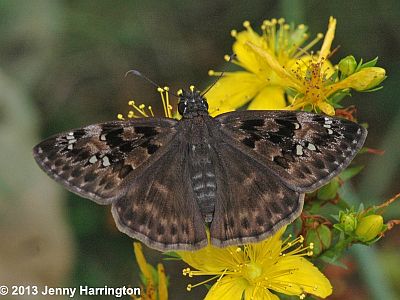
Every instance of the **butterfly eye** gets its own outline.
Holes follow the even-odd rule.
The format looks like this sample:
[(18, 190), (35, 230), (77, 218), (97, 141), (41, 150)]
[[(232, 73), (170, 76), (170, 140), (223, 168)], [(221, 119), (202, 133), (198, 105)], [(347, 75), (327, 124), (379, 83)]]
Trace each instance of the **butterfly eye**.
[(178, 104), (178, 110), (179, 114), (183, 116), (184, 113), (187, 107), (187, 105), (185, 101), (180, 101)]
[(209, 106), (208, 103), (205, 98), (203, 98), (203, 102), (206, 107), (207, 111), (208, 111)]

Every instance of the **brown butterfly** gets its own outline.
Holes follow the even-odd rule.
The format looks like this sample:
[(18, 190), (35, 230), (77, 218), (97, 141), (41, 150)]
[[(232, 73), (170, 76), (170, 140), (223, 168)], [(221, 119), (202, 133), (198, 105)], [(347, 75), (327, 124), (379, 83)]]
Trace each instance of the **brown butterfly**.
[(192, 89), (179, 95), (178, 111), (182, 116), (181, 120), (166, 118), (146, 118), (100, 123), (58, 134), (43, 141), (34, 148), (34, 156), (37, 162), (46, 173), (74, 193), (103, 205), (111, 204), (113, 215), (119, 230), (157, 250), (195, 250), (207, 245), (206, 227), (209, 228), (211, 245), (220, 247), (263, 240), (298, 217), (303, 207), (304, 193), (313, 191), (325, 184), (347, 167), (364, 143), (367, 133), (366, 129), (351, 121), (305, 112), (281, 111), (240, 111), (225, 113), (214, 118), (209, 115), (207, 101), (199, 92)]

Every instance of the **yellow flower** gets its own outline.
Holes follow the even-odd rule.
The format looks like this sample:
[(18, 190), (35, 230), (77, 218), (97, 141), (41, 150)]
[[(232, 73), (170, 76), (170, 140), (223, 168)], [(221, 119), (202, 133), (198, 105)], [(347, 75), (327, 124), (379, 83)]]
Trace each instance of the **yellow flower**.
[[(319, 34), (309, 43), (304, 45), (308, 38), (307, 27), (302, 24), (295, 28), (285, 23), (283, 18), (278, 20), (274, 19), (264, 21), (261, 27), (262, 31), (262, 35), (257, 34), (252, 28), (247, 20), (243, 24), (246, 30), (238, 33), (235, 29), (231, 33), (236, 40), (233, 46), (233, 51), (238, 59), (232, 61), (246, 70), (237, 72), (226, 72), (223, 78), (217, 83), (215, 87), (208, 92), (207, 97), (211, 114), (215, 115), (225, 111), (233, 110), (246, 104), (251, 100), (248, 109), (283, 109), (286, 105), (285, 96), (284, 94), (286, 86), (285, 79), (280, 76), (274, 71), (274, 67), (269, 65), (264, 59), (249, 47), (249, 44), (253, 45), (265, 52), (274, 57), (279, 66), (288, 67), (314, 45), (323, 38), (323, 34)], [(219, 74), (211, 70), (209, 75), (217, 75)], [(299, 50), (301, 46), (303, 50)]]
[[(157, 266), (157, 273), (153, 271), (155, 269), (150, 265), (148, 264), (143, 254), (142, 247), (141, 243), (135, 242), (134, 245), (134, 250), (137, 262), (141, 271), (143, 279), (144, 289), (142, 286), (142, 292), (144, 291), (145, 293), (138, 297), (132, 296), (133, 299), (138, 300), (168, 300), (167, 280), (164, 268), (160, 262)], [(155, 277), (155, 273), (157, 274)]]
[[(324, 36), (319, 33), (314, 40), (300, 51), (299, 47), (304, 43), (306, 36), (305, 26), (301, 25), (295, 30), (281, 20), (265, 21), (262, 27), (263, 35), (259, 35), (252, 30), (249, 23), (245, 22), (246, 31), (238, 33), (234, 31), (233, 36), (237, 37), (233, 49), (238, 58), (235, 63), (247, 70), (245, 71), (227, 73), (207, 95), (211, 113), (215, 115), (221, 113), (216, 109), (220, 107), (223, 111), (240, 107), (252, 100), (247, 109), (288, 109), (293, 110), (309, 108), (330, 115), (336, 114), (332, 98), (337, 91), (346, 93), (351, 89), (358, 91), (365, 91), (375, 87), (386, 78), (384, 69), (371, 66), (358, 68), (346, 78), (339, 78), (337, 68), (332, 66), (328, 59), (332, 53), (331, 49), (336, 27), (336, 20), (332, 16), (329, 21), (327, 32), (320, 50), (317, 55), (304, 55), (308, 49)], [(288, 98), (291, 104), (287, 107), (285, 98)], [(280, 26), (278, 31), (276, 28), (277, 22)], [(210, 74), (216, 74), (212, 70)], [(302, 40), (298, 36), (303, 36)]]
[(241, 300), (243, 295), (245, 300), (271, 299), (275, 300), (280, 299), (273, 291), (289, 295), (296, 295), (303, 299), (307, 293), (324, 298), (331, 294), (332, 286), (326, 277), (310, 262), (303, 257), (312, 255), (313, 245), (303, 247), (303, 237), (299, 237), (291, 241), (287, 239), (282, 242), (281, 238), (286, 228), (284, 227), (273, 236), (265, 241), (240, 247), (231, 246), (223, 249), (210, 246), (195, 252), (182, 251), (178, 252), (182, 259), (197, 270), (187, 268), (183, 270), (184, 275), (191, 277), (198, 275), (211, 275), (214, 276), (204, 282), (188, 286), (188, 290), (211, 280), (216, 280), (207, 295), (205, 300), (222, 300), (226, 299), (233, 300)]

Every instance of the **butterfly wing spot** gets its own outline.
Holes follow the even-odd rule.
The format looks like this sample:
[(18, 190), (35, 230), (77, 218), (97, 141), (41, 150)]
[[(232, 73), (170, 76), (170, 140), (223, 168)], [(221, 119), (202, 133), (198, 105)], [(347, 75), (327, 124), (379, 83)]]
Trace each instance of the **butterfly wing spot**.
[(96, 180), (97, 176), (95, 173), (86, 173), (84, 176), (84, 183), (88, 183), (93, 181)]
[(264, 126), (265, 123), (264, 120), (260, 119), (249, 119), (251, 120), (246, 120), (241, 122), (241, 126), (239, 128), (242, 130), (246, 131), (250, 130), (251, 131), (255, 131), (257, 130), (256, 127), (260, 127)]
[(260, 138), (256, 136), (251, 136), (253, 137), (247, 137), (242, 140), (242, 143), (247, 146), (254, 149), (255, 148), (255, 144)]
[(108, 157), (109, 156), (103, 156), (102, 159), (102, 165), (103, 167), (107, 167), (111, 165), (110, 160)]
[(246, 229), (249, 229), (250, 225), (248, 218), (244, 217), (241, 219), (241, 225), (244, 229), (248, 230)]
[(262, 226), (264, 226), (265, 222), (263, 217), (259, 215), (256, 217), (256, 224), (261, 227)]
[(312, 151), (316, 151), (317, 149), (315, 145), (311, 143), (307, 143), (307, 149), (311, 150)]
[(89, 162), (89, 163), (93, 164), (97, 162), (98, 160), (97, 156), (95, 155), (94, 155), (90, 157)]
[(163, 235), (165, 233), (165, 229), (164, 226), (163, 226), (160, 224), (158, 225), (156, 230), (158, 235)]
[(281, 167), (285, 169), (289, 168), (289, 164), (287, 160), (282, 156), (275, 156), (273, 159), (273, 161)]
[(76, 168), (71, 172), (71, 176), (75, 178), (76, 178), (82, 175), (82, 170), (77, 168)]
[(303, 147), (299, 144), (297, 144), (296, 147), (296, 155), (301, 156), (304, 154), (303, 151)]

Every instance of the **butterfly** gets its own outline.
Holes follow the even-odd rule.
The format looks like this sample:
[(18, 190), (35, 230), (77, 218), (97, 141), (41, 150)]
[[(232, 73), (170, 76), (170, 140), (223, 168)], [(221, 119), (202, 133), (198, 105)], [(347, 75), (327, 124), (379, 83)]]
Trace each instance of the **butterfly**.
[(313, 191), (322, 186), (348, 166), (363, 144), (367, 134), (366, 129), (352, 121), (306, 112), (282, 111), (237, 111), (222, 114), (214, 118), (209, 115), (207, 100), (200, 92), (192, 88), (179, 94), (178, 110), (182, 120), (151, 117), (101, 123), (57, 134), (41, 142), (33, 148), (34, 157), (39, 165), (50, 177), (64, 185), (68, 190), (102, 205), (111, 204), (113, 217), (120, 231), (160, 251), (201, 249), (209, 243), (218, 247), (256, 242), (265, 239), (297, 218), (302, 211), (305, 193)]

